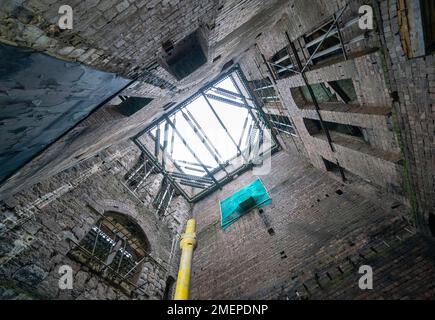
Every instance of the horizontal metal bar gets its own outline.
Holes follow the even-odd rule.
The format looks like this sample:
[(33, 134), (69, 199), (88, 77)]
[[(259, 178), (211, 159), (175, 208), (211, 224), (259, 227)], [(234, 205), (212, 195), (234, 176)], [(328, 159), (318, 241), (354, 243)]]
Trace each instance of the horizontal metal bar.
[[(329, 34), (325, 34), (313, 40), (306, 44), (305, 45), (306, 48), (310, 47), (320, 42), (325, 38), (330, 37), (336, 35), (338, 35), (338, 30), (337, 28), (333, 28)], [(344, 29), (358, 22), (359, 18), (360, 17), (356, 17), (345, 24), (340, 28), (343, 29)]]
[(342, 47), (341, 44), (336, 44), (338, 45), (335, 45), (319, 52), (318, 52), (312, 56), (312, 59), (315, 59), (323, 56), (336, 51), (341, 50)]
[(295, 127), (288, 124), (286, 124), (279, 122), (271, 120), (271, 122), (276, 124), (292, 128), (293, 130), (294, 128)]
[(273, 85), (269, 85), (267, 86), (253, 89), (255, 90), (253, 91), (259, 91), (271, 88), (275, 88), (274, 87)]
[(205, 173), (204, 170), (203, 170), (193, 167), (186, 166), (182, 166), (182, 168), (187, 169), (193, 171), (204, 173)]
[(178, 173), (176, 172), (170, 172), (169, 174), (174, 177), (180, 179), (184, 179), (193, 181), (197, 181), (205, 183), (212, 183), (214, 182), (210, 179), (206, 177), (200, 177), (192, 175)]
[(277, 130), (284, 133), (293, 135), (294, 136), (298, 136), (294, 133), (283, 130), (279, 128), (274, 128)]
[(329, 34), (325, 34), (311, 41), (304, 46), (307, 48), (311, 47), (313, 46), (320, 42), (325, 38), (331, 37), (332, 36), (338, 33), (338, 31), (335, 27), (334, 30), (333, 28)]
[(278, 60), (274, 61), (273, 62), (273, 63), (278, 64), (283, 61), (288, 60), (286, 59), (290, 59), (290, 55), (288, 54)]
[(238, 102), (231, 100), (218, 96), (211, 94), (204, 94), (209, 98), (218, 101), (228, 104), (230, 104), (237, 107), (246, 108), (252, 108), (249, 106), (247, 106), (242, 103), (243, 102)]
[(203, 185), (205, 184), (196, 183), (186, 180), (181, 180), (179, 183), (182, 185), (184, 185), (196, 188), (205, 189), (209, 186)]
[(282, 69), (280, 69), (275, 72), (280, 73), (286, 71), (286, 70), (291, 71), (296, 73), (297, 71), (293, 69), (294, 67), (294, 65), (292, 64), (288, 64), (290, 65), (285, 66), (275, 63), (271, 63), (273, 62), (269, 63), (273, 65), (273, 66), (281, 68)]
[(241, 96), (238, 94), (228, 90), (216, 87), (212, 87), (211, 90), (215, 91), (220, 94), (229, 98), (234, 99), (241, 99)]
[(366, 38), (365, 34), (362, 34), (353, 38), (349, 41), (346, 43), (344, 44), (347, 45), (360, 41), (361, 41), (365, 39), (366, 39)]
[(265, 99), (278, 99), (279, 101), (279, 97), (277, 96), (269, 96), (263, 97), (263, 96), (260, 98)]
[[(173, 159), (174, 162), (181, 163), (185, 164), (192, 165), (200, 167), (202, 167), (201, 164), (197, 163), (189, 162), (190, 161), (181, 160)], [(203, 164), (205, 165), (203, 166), (206, 166), (208, 168), (212, 168), (211, 166)]]

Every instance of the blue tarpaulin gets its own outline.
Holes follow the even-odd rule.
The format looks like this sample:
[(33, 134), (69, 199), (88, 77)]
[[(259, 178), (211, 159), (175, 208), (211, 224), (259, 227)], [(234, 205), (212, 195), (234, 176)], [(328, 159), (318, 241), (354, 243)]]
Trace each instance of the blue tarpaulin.
[(244, 214), (254, 208), (258, 208), (271, 203), (272, 201), (268, 193), (261, 180), (258, 177), (255, 181), (243, 188), (224, 200), (220, 201), (221, 219), (221, 227), (225, 230)]

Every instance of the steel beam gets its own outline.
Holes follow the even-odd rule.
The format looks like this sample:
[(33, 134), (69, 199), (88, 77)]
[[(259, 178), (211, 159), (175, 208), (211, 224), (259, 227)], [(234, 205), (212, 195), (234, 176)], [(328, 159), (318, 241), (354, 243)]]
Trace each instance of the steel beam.
[(174, 178), (183, 179), (200, 182), (208, 184), (212, 184), (213, 182), (210, 178), (194, 176), (195, 175), (183, 174), (175, 172), (171, 172), (170, 175), (172, 175)]
[[(289, 37), (287, 33), (286, 34), (286, 35), (292, 50), (295, 56), (298, 66), (301, 70), (301, 75), (305, 84), (309, 91), (311, 97), (315, 106), (315, 109), (319, 119), (322, 129), (325, 133), (331, 150), (332, 151), (334, 152), (334, 148), (333, 146), (331, 137), (328, 129), (324, 123), (321, 115), (319, 106), (317, 100), (311, 87), (308, 82), (304, 72), (304, 68), (302, 68), (302, 64), (297, 53), (297, 51), (293, 42), (291, 42)], [(342, 14), (344, 10), (344, 8), (341, 13)]]
[(243, 103), (227, 99), (223, 97), (218, 96), (208, 93), (204, 95), (206, 96), (206, 97), (214, 100), (228, 104), (241, 108), (250, 108), (250, 106), (245, 106)]
[(231, 99), (241, 99), (241, 97), (236, 93), (232, 92), (232, 91), (217, 87), (214, 86), (209, 89), (215, 91), (218, 93)]
[[(202, 90), (203, 97), (204, 97), (207, 103), (207, 104), (218, 121), (228, 136), (232, 142), (236, 147), (238, 151), (239, 156), (240, 154), (247, 162), (247, 160), (243, 155), (239, 147), (229, 132), (225, 125), (220, 118), (216, 112), (208, 99), (208, 98), (204, 93)], [(248, 110), (249, 112), (249, 109)]]
[(219, 183), (215, 178), (210, 172), (208, 169), (202, 162), (196, 154), (192, 149), (187, 143), (184, 138), (179, 132), (178, 130), (169, 118), (170, 117), (166, 117), (166, 118), (168, 122), (171, 126), (175, 133), (179, 138), (198, 163), (202, 166), (204, 170), (207, 174), (214, 182), (216, 184), (221, 187)]
[(165, 123), (164, 128), (164, 138), (162, 152), (162, 166), (165, 171), (166, 154), (167, 152), (168, 138), (168, 131), (169, 127), (168, 123)]
[(249, 118), (249, 113), (245, 119), (242, 129), (242, 131), (238, 144), (240, 148), (243, 138), (247, 125)]
[[(185, 164), (197, 166), (201, 167), (201, 165), (200, 164), (187, 161), (183, 160), (175, 160), (174, 158), (174, 161), (177, 161), (175, 162)], [(213, 167), (206, 165), (205, 165), (206, 167), (211, 169)]]
[(213, 144), (210, 139), (202, 128), (201, 126), (196, 120), (189, 110), (187, 108), (185, 109), (187, 114), (192, 120), (195, 125), (200, 131), (201, 133), (208, 142), (211, 147), (212, 147), (214, 151), (218, 156), (221, 160), (222, 163), (224, 159), (223, 159), (222, 155), (219, 152), (218, 150)]
[(184, 185), (196, 188), (203, 189), (205, 189), (209, 186), (199, 183), (192, 182), (188, 180), (180, 180), (179, 184)]
[(220, 168), (228, 175), (228, 173), (225, 168), (222, 165), (220, 161), (224, 159), (219, 159), (217, 154), (215, 153), (214, 152), (212, 148), (208, 143), (207, 139), (199, 134), (200, 133), (201, 133), (198, 128), (194, 125), (193, 121), (183, 112), (182, 108), (180, 111), (187, 122), (194, 132), (198, 137), (207, 150), (214, 159)]

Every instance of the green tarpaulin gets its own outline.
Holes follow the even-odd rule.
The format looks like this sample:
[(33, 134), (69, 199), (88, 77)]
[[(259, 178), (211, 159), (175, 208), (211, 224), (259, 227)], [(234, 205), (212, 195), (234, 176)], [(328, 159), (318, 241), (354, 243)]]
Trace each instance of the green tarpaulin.
[(221, 219), (221, 227), (225, 230), (244, 214), (254, 208), (258, 208), (271, 203), (272, 201), (265, 187), (260, 179), (256, 179), (255, 181), (243, 188), (224, 200), (220, 201)]

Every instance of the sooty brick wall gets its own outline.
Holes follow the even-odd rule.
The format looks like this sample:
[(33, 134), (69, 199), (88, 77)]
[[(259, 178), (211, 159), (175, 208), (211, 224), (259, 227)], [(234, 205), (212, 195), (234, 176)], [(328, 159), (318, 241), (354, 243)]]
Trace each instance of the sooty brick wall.
[[(198, 246), (194, 255), (192, 283), (192, 297), (206, 299), (244, 298), (301, 299), (334, 298), (380, 298), (402, 297), (417, 298), (432, 297), (434, 290), (435, 262), (429, 251), (434, 241), (427, 240), (416, 234), (414, 228), (405, 215), (408, 208), (402, 205), (392, 205), (387, 194), (367, 191), (372, 188), (368, 183), (362, 188), (353, 182), (344, 184), (312, 166), (292, 150), (288, 153), (280, 152), (273, 156), (271, 173), (261, 177), (273, 200), (271, 205), (265, 206), (262, 214), (252, 211), (241, 218), (226, 231), (220, 228), (219, 202), (255, 179), (248, 171), (222, 190), (195, 204), (193, 211), (198, 223)], [(364, 264), (372, 265), (374, 274), (374, 289), (369, 292), (358, 290), (358, 267)], [(412, 276), (418, 282), (411, 285), (409, 280)]]
[[(390, 1), (380, 1), (378, 9), (378, 18), (380, 22), (384, 50), (392, 92), (397, 96), (393, 103), (397, 125), (396, 129), (401, 142), (401, 146), (405, 157), (405, 182), (417, 221), (423, 228), (427, 225), (427, 221), (430, 214), (434, 214), (433, 210), (435, 206), (434, 169), (434, 130), (435, 70), (435, 58), (433, 54), (428, 52), (424, 55), (412, 55), (408, 57), (402, 44), (398, 15), (400, 14), (399, 1), (394, 0)], [(413, 10), (410, 6), (406, 12), (411, 26), (418, 19), (411, 16)], [(422, 34), (423, 30), (411, 27), (410, 33)], [(418, 2), (411, 2), (413, 7)], [(417, 12), (418, 17), (421, 12)]]
[[(133, 143), (124, 143), (110, 148), (96, 156), (35, 185), (31, 188), (5, 200), (1, 205), (0, 240), (0, 299), (131, 299), (162, 299), (168, 276), (175, 277), (177, 272), (178, 254), (177, 244), (181, 228), (185, 223), (189, 212), (187, 203), (179, 196), (174, 197), (174, 201), (168, 211), (172, 214), (164, 218), (157, 216), (149, 198), (145, 198), (141, 190), (133, 192), (127, 185), (125, 178), (126, 174), (138, 161), (140, 152)], [(100, 273), (91, 271), (86, 263), (81, 263), (71, 256), (72, 250), (85, 236), (102, 215), (108, 212), (117, 212), (130, 218), (137, 223), (147, 239), (149, 256), (146, 256), (133, 291), (123, 290), (108, 280), (104, 280)], [(73, 289), (59, 290), (59, 267), (67, 264), (73, 268)], [(144, 186), (150, 194), (156, 194), (159, 184), (153, 184), (154, 180), (161, 180), (156, 173), (148, 177), (148, 185)]]

